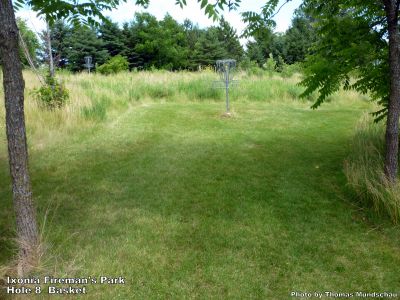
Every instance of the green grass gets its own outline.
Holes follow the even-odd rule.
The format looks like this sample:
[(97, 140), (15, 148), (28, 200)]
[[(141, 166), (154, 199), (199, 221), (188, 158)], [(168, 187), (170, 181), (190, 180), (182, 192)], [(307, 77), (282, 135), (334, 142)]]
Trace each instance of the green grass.
[[(152, 100), (152, 91), (138, 93), (137, 99), (128, 99), (135, 88), (130, 85), (130, 78), (114, 82), (108, 77), (83, 77), (74, 87), (76, 93), (86, 94), (94, 108), (100, 95), (112, 101), (103, 107), (107, 117), (87, 117), (103, 115), (100, 108), (86, 115), (77, 110), (77, 125), (68, 129), (52, 120), (57, 127), (40, 130), (35, 119), (30, 118), (31, 177), (40, 220), (48, 213), (44, 236), (48, 249), (42, 274), (52, 274), (60, 276), (123, 276), (127, 278), (126, 286), (88, 285), (88, 299), (289, 299), (290, 291), (399, 291), (400, 240), (398, 228), (383, 220), (378, 226), (367, 219), (355, 206), (343, 172), (343, 161), (348, 156), (354, 127), (362, 113), (368, 106), (357, 95), (342, 93), (319, 110), (309, 110), (310, 104), (289, 95), (297, 95), (295, 82), (266, 78), (246, 86), (255, 79), (242, 79), (243, 91), (237, 90), (232, 102), (234, 118), (222, 117), (224, 106), (223, 99), (198, 96), (203, 92), (187, 86), (195, 85), (196, 75), (187, 74), (174, 86), (170, 87), (170, 94)], [(5, 158), (5, 146), (0, 147), (0, 236), (5, 239), (0, 244), (0, 263), (7, 263), (12, 255), (13, 220), (8, 170)], [(147, 85), (158, 86), (164, 75), (154, 75), (157, 80), (134, 82), (139, 90)], [(253, 90), (254, 101), (244, 92)], [(264, 91), (263, 87), (275, 87), (275, 91)], [(56, 131), (61, 130), (63, 138), (57, 138)], [(286, 86), (292, 86), (291, 91), (285, 91)]]
[(376, 124), (371, 116), (366, 115), (360, 121), (355, 131), (351, 149), (349, 156), (346, 161), (344, 170), (349, 184), (357, 195), (358, 200), (362, 206), (372, 217), (382, 215), (388, 216), (394, 224), (400, 224), (400, 183), (391, 184), (387, 181), (383, 171), (385, 149), (385, 125), (383, 122)]

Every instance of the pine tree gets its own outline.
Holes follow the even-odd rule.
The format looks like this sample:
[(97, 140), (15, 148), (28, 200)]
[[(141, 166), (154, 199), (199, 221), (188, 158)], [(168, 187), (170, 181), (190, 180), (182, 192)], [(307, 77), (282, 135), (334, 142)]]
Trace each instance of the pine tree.
[(108, 52), (104, 48), (104, 44), (103, 40), (97, 37), (95, 30), (87, 26), (80, 26), (78, 27), (74, 27), (70, 36), (65, 40), (68, 45), (68, 49), (66, 49), (66, 55), (68, 62), (68, 68), (72, 71), (80, 71), (84, 69), (85, 60), (84, 59), (85, 56), (91, 56), (93, 64), (103, 65), (109, 56)]
[(194, 63), (198, 66), (209, 66), (214, 65), (216, 60), (227, 58), (228, 54), (223, 43), (219, 40), (218, 35), (218, 31), (216, 27), (211, 27), (204, 31), (201, 35), (196, 43), (192, 58)]
[(51, 39), (53, 59), (56, 67), (62, 68), (66, 67), (68, 62), (67, 55), (69, 48), (68, 40), (72, 34), (72, 29), (67, 23), (62, 20), (58, 20), (50, 25)]
[(244, 54), (244, 50), (240, 43), (239, 38), (235, 29), (222, 17), (219, 24), (217, 28), (218, 36), (219, 41), (223, 43), (226, 52), (229, 57), (236, 60), (236, 61), (240, 62)]
[(123, 32), (119, 27), (117, 23), (112, 22), (109, 19), (108, 22), (103, 22), (100, 26), (98, 30), (99, 34), (99, 37), (103, 40), (104, 44), (104, 48), (110, 56), (115, 56), (122, 53), (126, 51), (126, 47), (124, 39), (125, 38)]
[(304, 61), (306, 56), (311, 53), (311, 47), (312, 43), (316, 41), (315, 31), (312, 25), (312, 21), (311, 17), (307, 16), (302, 10), (297, 10), (295, 13), (295, 17), (293, 18), (291, 27), (286, 31), (285, 36), (285, 48), (283, 57), (286, 63), (291, 64), (298, 62)]

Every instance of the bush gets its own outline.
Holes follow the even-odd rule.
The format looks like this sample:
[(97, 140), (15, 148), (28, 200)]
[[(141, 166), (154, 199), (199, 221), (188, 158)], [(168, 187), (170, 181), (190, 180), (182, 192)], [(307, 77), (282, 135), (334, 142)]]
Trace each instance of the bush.
[(383, 172), (384, 152), (384, 126), (381, 124), (374, 124), (371, 117), (364, 116), (357, 127), (352, 145), (351, 154), (345, 163), (345, 173), (348, 183), (357, 194), (361, 203), (365, 206), (371, 207), (378, 213), (383, 213), (388, 215), (394, 223), (398, 223), (400, 219), (400, 182), (393, 185), (389, 184)]
[(239, 70), (246, 71), (247, 71), (253, 68), (257, 68), (258, 66), (257, 62), (255, 61), (250, 60), (250, 58), (246, 57), (242, 60), (241, 60), (238, 66)]
[(274, 59), (272, 54), (270, 54), (269, 57), (266, 62), (263, 66), (264, 69), (270, 74), (274, 73), (276, 70), (277, 64), (275, 60)]
[(256, 76), (261, 77), (265, 75), (267, 73), (264, 70), (257, 66), (253, 67), (252, 67), (247, 70), (246, 73), (249, 76)]
[(295, 64), (287, 65), (289, 64), (284, 64), (282, 69), (282, 73), (281, 73), (283, 77), (291, 77), (296, 73), (301, 73), (302, 71), (301, 64), (299, 63), (293, 63)]
[(105, 63), (97, 68), (96, 70), (100, 73), (106, 75), (119, 73), (120, 72), (129, 70), (129, 65), (128, 60), (124, 57), (120, 55), (116, 55), (110, 59)]
[(54, 77), (47, 75), (45, 79), (45, 84), (39, 88), (33, 90), (33, 96), (45, 107), (51, 109), (59, 108), (63, 106), (67, 101), (69, 97), (69, 92), (65, 87), (62, 82), (60, 82)]

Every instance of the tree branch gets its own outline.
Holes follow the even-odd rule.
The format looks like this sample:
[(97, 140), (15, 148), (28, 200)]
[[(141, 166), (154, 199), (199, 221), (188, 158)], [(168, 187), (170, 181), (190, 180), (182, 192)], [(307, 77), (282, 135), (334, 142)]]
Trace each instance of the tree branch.
[(21, 45), (23, 49), (24, 54), (30, 66), (38, 78), (41, 84), (44, 85), (44, 80), (38, 71), (35, 65), (34, 64), (30, 54), (27, 46), (22, 36), (20, 31), (18, 31), (20, 42)]
[(279, 8), (270, 18), (271, 19), (277, 15), (280, 11), (287, 3), (291, 2), (291, 0), (286, 0)]

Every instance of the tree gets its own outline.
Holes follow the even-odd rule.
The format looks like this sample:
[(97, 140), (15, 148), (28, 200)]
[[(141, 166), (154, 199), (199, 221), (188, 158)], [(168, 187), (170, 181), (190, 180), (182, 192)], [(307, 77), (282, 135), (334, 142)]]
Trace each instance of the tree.
[[(303, 4), (307, 11), (316, 21), (318, 40), (313, 50), (314, 54), (307, 60), (307, 77), (302, 83), (307, 87), (305, 96), (318, 89), (320, 95), (313, 107), (318, 107), (331, 94), (337, 91), (342, 85), (347, 89), (354, 89), (363, 93), (368, 93), (384, 107), (375, 114), (377, 121), (386, 117), (385, 152), (384, 172), (387, 180), (390, 184), (396, 183), (398, 170), (400, 98), (400, 54), (399, 15), (400, 0), (348, 0), (344, 1), (328, 0), (304, 0)], [(243, 13), (243, 19), (250, 24), (244, 33), (248, 34), (273, 23), (271, 20), (275, 13), (279, 0), (268, 0), (264, 6), (261, 13), (247, 12)], [(351, 76), (356, 82), (350, 81)], [(286, 0), (286, 4), (292, 0)]]
[(192, 59), (197, 66), (201, 65), (206, 66), (214, 65), (216, 60), (227, 58), (228, 54), (222, 41), (219, 40), (218, 35), (218, 29), (215, 27), (211, 27), (204, 31), (195, 45), (195, 47)]
[[(27, 259), (33, 255), (37, 248), (38, 242), (38, 233), (34, 206), (32, 198), (32, 191), (28, 169), (28, 158), (24, 116), (23, 112), (24, 106), (24, 81), (22, 75), (22, 68), (19, 54), (18, 31), (13, 8), (11, 0), (0, 0), (0, 55), (2, 63), (6, 113), (6, 130), (8, 145), (9, 162), (12, 181), (12, 187), (17, 227), (17, 231), (20, 249), (20, 255), (23, 261)], [(26, 269), (26, 263), (21, 263), (21, 270)]]
[(385, 14), (386, 14), (387, 29), (389, 41), (389, 54), (390, 86), (389, 99), (387, 107), (386, 143), (386, 150), (384, 170), (386, 175), (391, 182), (393, 182), (397, 179), (398, 167), (399, 122), (400, 108), (400, 43), (398, 19), (400, 0), (383, 0)]
[(126, 37), (125, 42), (125, 48), (123, 55), (127, 57), (132, 67), (146, 68), (154, 67), (171, 70), (187, 68), (188, 62), (188, 43), (184, 26), (176, 22), (170, 15), (166, 15), (163, 20), (159, 21), (149, 13), (137, 13), (134, 20), (129, 24), (124, 24), (123, 29), (123, 33)]
[(188, 53), (188, 61), (187, 65), (188, 69), (193, 70), (197, 70), (198, 66), (197, 62), (196, 61), (196, 51), (195, 53), (196, 45), (200, 38), (204, 33), (204, 30), (199, 28), (198, 25), (194, 25), (190, 20), (186, 19), (183, 24), (184, 29), (186, 36), (187, 45)]
[[(6, 118), (6, 131), (8, 146), (9, 163), (12, 182), (12, 188), (14, 207), (16, 218), (17, 235), (19, 246), (19, 275), (23, 276), (29, 269), (28, 261), (36, 257), (39, 243), (38, 229), (36, 219), (36, 212), (33, 201), (31, 184), (28, 167), (28, 154), (24, 113), (24, 84), (21, 61), (19, 53), (19, 33), (14, 12), (12, 0), (0, 0), (0, 59), (2, 63)], [(78, 21), (86, 16), (88, 22), (95, 22), (94, 16), (101, 16), (101, 9), (114, 7), (118, 1), (91, 1), (93, 2), (72, 5), (66, 1), (32, 1), (16, 0), (13, 5), (20, 7), (25, 4), (29, 5), (40, 14), (45, 15), (47, 20), (72, 16), (72, 20)]]
[(52, 49), (54, 61), (55, 65), (59, 68), (66, 68), (68, 61), (67, 55), (69, 44), (68, 46), (68, 41), (72, 33), (72, 28), (63, 20), (57, 20), (52, 24), (50, 25), (51, 39)]
[(75, 72), (80, 71), (84, 69), (85, 60), (85, 56), (91, 56), (94, 64), (103, 65), (109, 57), (108, 51), (105, 49), (105, 44), (103, 40), (96, 35), (96, 31), (92, 27), (86, 26), (74, 26), (72, 30), (71, 34), (67, 37), (65, 43), (69, 46), (65, 50), (66, 58), (68, 62), (67, 66), (70, 70)]
[(250, 61), (256, 62), (259, 67), (262, 67), (266, 61), (266, 56), (265, 58), (264, 52), (260, 44), (256, 41), (249, 41), (246, 46), (247, 47), (246, 54), (246, 55)]
[(290, 28), (286, 31), (285, 36), (284, 50), (283, 56), (285, 63), (292, 64), (296, 62), (302, 62), (310, 52), (311, 45), (316, 41), (315, 35), (315, 31), (312, 25), (312, 19), (304, 13), (304, 11), (300, 9), (297, 9)]
[[(26, 21), (20, 18), (17, 18), (16, 23), (17, 21), (17, 26), (19, 30), (21, 38), (22, 38), (25, 44), (28, 54), (32, 60), (32, 61), (35, 65), (37, 62), (37, 53), (40, 48), (40, 44), (36, 35), (32, 30), (30, 30), (26, 23)], [(28, 58), (27, 58), (23, 48), (21, 44), (20, 50), (20, 54), (21, 62), (25, 67), (29, 66)]]
[(175, 70), (180, 69), (187, 68), (188, 64), (188, 43), (186, 37), (184, 26), (177, 23), (168, 13), (160, 23), (160, 28), (162, 33), (159, 37), (159, 44), (162, 45), (160, 52), (160, 59), (165, 61), (161, 67), (165, 69)]
[(255, 31), (252, 32), (252, 36), (254, 40), (247, 43), (247, 55), (252, 61), (256, 61), (260, 67), (263, 66), (270, 55), (272, 51), (271, 49), (273, 45), (274, 35), (275, 35), (270, 27), (259, 28)]
[(106, 21), (108, 22), (103, 22), (99, 27), (98, 32), (99, 30), (99, 37), (103, 40), (104, 44), (104, 49), (107, 50), (108, 54), (113, 57), (122, 53), (126, 50), (123, 31), (120, 29), (117, 23), (111, 22), (111, 20)]
[[(327, 96), (338, 90), (342, 85), (347, 89), (354, 89), (362, 93), (368, 93), (384, 107), (375, 114), (378, 120), (386, 118), (385, 156), (384, 169), (387, 180), (391, 183), (396, 182), (398, 169), (398, 144), (400, 104), (400, 55), (399, 50), (400, 44), (398, 28), (398, 15), (400, 0), (366, 1), (351, 0), (344, 3), (337, 3), (337, 1), (325, 1), (323, 4), (316, 0), (310, 0), (305, 2), (307, 11), (317, 20), (317, 32), (320, 36), (314, 48), (315, 53), (308, 59), (306, 66), (307, 77), (302, 83), (307, 87), (305, 95), (319, 89), (320, 95), (313, 107), (317, 107), (325, 100)], [(355, 82), (350, 81), (351, 76)]]
[(222, 17), (220, 20), (219, 25), (217, 28), (218, 36), (218, 40), (222, 42), (229, 58), (235, 59), (236, 61), (240, 62), (244, 54), (244, 51), (240, 43), (239, 38), (235, 29)]
[[(58, 19), (68, 18), (72, 23), (86, 22), (90, 24), (97, 24), (97, 18), (105, 20), (102, 14), (102, 10), (112, 9), (119, 4), (120, 0), (95, 0), (81, 3), (76, 1), (60, 0), (49, 1), (41, 0), (15, 0), (13, 5), (12, 0), (0, 0), (0, 59), (2, 63), (4, 92), (6, 113), (6, 130), (10, 170), (12, 182), (13, 199), (15, 211), (19, 244), (20, 264), (19, 268), (21, 276), (29, 270), (27, 263), (30, 257), (34, 256), (39, 243), (37, 225), (28, 168), (28, 155), (24, 111), (24, 83), (21, 63), (19, 55), (18, 30), (13, 7), (18, 8), (28, 5), (52, 24)], [(229, 1), (221, 0), (216, 7), (203, 0), (198, 0), (208, 16), (216, 18), (219, 10), (226, 6), (230, 8), (238, 6), (238, 2), (233, 4)], [(147, 6), (150, 0), (136, 0), (136, 4)], [(186, 0), (176, 0), (180, 6), (186, 5)]]

